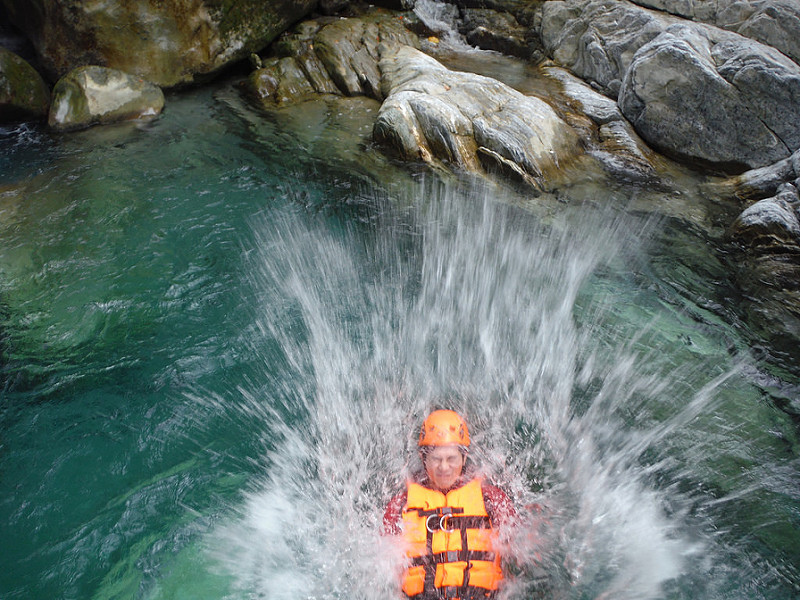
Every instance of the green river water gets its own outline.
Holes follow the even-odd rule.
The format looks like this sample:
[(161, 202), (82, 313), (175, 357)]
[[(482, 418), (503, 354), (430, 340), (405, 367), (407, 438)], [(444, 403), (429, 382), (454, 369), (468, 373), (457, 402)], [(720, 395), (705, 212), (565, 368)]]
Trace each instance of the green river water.
[(527, 517), (512, 541), (506, 598), (754, 599), (786, 600), (800, 597), (800, 491), (796, 364), (772, 361), (738, 319), (726, 270), (704, 232), (679, 216), (656, 217), (637, 206), (660, 193), (617, 185), (584, 184), (547, 203), (472, 182), (444, 181), (397, 167), (363, 144), (376, 105), (358, 100), (312, 106), (271, 116), (243, 103), (232, 81), (168, 98), (167, 111), (156, 122), (103, 127), (57, 137), (30, 126), (6, 127), (0, 136), (0, 299), (3, 391), (0, 406), (0, 599), (383, 599), (396, 597), (397, 547), (378, 534), (383, 506), (415, 464), (413, 434), (426, 411), (441, 404), (465, 411), (472, 423), (476, 462), (510, 492), (522, 512), (533, 502), (543, 505), (546, 522)]

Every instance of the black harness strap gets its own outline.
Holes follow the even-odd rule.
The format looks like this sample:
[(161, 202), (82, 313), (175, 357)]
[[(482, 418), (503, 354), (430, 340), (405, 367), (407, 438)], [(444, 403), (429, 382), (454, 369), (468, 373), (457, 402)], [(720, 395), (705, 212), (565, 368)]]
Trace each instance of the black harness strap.
[[(469, 551), (467, 529), (491, 529), (491, 519), (487, 516), (462, 516), (463, 508), (444, 507), (437, 509), (429, 510), (415, 509), (418, 515), (426, 518), (426, 555), (413, 558), (410, 566), (422, 566), (425, 572), (423, 597), (465, 600), (481, 600), (492, 597), (493, 593), (489, 590), (469, 585), (469, 578), (472, 561), (494, 561), (496, 556), (494, 552), (478, 551)], [(435, 582), (437, 563), (467, 562), (462, 586), (447, 586), (436, 589)], [(459, 531), (461, 536), (461, 550), (433, 554), (432, 549), (433, 533), (440, 530), (449, 531)]]
[(427, 555), (413, 558), (410, 563), (410, 566), (423, 566), (429, 563), (437, 564), (442, 563), (477, 561), (486, 561), (491, 562), (495, 560), (496, 556), (495, 552), (480, 551), (462, 550), (460, 551), (451, 551)]

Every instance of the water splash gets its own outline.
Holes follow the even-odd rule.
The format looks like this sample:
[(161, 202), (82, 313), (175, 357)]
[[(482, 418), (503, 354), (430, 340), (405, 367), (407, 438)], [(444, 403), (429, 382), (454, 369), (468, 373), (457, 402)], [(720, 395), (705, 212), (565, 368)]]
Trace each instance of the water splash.
[[(514, 496), (524, 521), (511, 535), (509, 578), (503, 595), (510, 598), (544, 595), (553, 598), (656, 598), (684, 569), (686, 556), (700, 552), (702, 541), (686, 533), (680, 494), (654, 486), (653, 478), (668, 461), (664, 440), (711, 406), (727, 374), (708, 384), (685, 408), (658, 420), (664, 396), (672, 393), (667, 377), (653, 352), (640, 352), (646, 329), (627, 339), (605, 331), (614, 302), (604, 283), (630, 270), (626, 257), (641, 256), (640, 237), (649, 226), (596, 210), (564, 211), (546, 223), (517, 208), (488, 200), (497, 190), (427, 184), (408, 193), (410, 198), (373, 199), (373, 209), (362, 223), (346, 223), (336, 235), (329, 226), (313, 229), (295, 219), (267, 215), (254, 227), (255, 243), (250, 256), (253, 287), (260, 293), (260, 312), (248, 336), (254, 356), (263, 356), (264, 384), (240, 389), (234, 406), (265, 423), (264, 478), (253, 485), (235, 519), (220, 529), (215, 545), (245, 594), (267, 598), (396, 598), (400, 548), (379, 533), (384, 504), (417, 465), (413, 435), (428, 410), (443, 406), (465, 412), (472, 426), (475, 464)], [(645, 414), (650, 426), (636, 429)], [(543, 512), (527, 510), (536, 503)]]
[(440, 48), (455, 51), (468, 51), (472, 48), (458, 31), (459, 8), (455, 5), (435, 0), (416, 0), (413, 12), (429, 30), (435, 33), (440, 39)]

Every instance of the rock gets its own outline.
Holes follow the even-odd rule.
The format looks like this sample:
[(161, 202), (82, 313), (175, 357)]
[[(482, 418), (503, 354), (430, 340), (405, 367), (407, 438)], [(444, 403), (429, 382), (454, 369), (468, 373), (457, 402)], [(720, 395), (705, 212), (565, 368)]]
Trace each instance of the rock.
[(403, 18), (383, 11), (374, 11), (359, 18), (334, 19), (305, 21), (281, 37), (274, 46), (274, 52), (283, 58), (265, 59), (262, 68), (250, 75), (249, 84), (252, 93), (263, 103), (284, 103), (306, 99), (309, 94), (329, 93), (350, 96), (362, 95), (382, 101), (381, 78), (378, 63), (382, 50), (399, 44), (418, 46), (418, 37), (405, 28)]
[(522, 58), (530, 58), (531, 52), (526, 41), (526, 31), (511, 14), (488, 9), (468, 9), (462, 10), (462, 23), (460, 30), (469, 44), (483, 49), (494, 50), (505, 54)]
[(548, 178), (579, 152), (578, 136), (555, 112), (550, 106), (538, 98), (526, 96), (493, 79), (470, 73), (450, 71), (434, 59), (410, 47), (402, 46), (384, 55), (380, 63), (386, 99), (381, 107), (373, 131), (375, 140), (392, 146), (404, 159), (435, 163), (440, 161), (466, 171), (482, 173), (497, 170), (510, 174), (536, 188), (546, 187)]
[(80, 65), (100, 65), (125, 71), (164, 87), (188, 84), (215, 74), (225, 67), (263, 48), (288, 26), (311, 11), (318, 0), (279, 0), (272, 2), (257, 0), (238, 0), (231, 2), (212, 0), (182, 0), (178, 2), (155, 2), (148, 0), (99, 0), (92, 2), (81, 0), (2, 0), (12, 22), (29, 36), (41, 58), (43, 68), (55, 80)]
[[(794, 124), (781, 124), (781, 113), (800, 117), (800, 106), (785, 106), (787, 112), (781, 111), (786, 102), (782, 96), (800, 94), (800, 68), (782, 70), (763, 53), (742, 56), (732, 44), (714, 44), (699, 30), (676, 25), (638, 50), (623, 81), (619, 99), (620, 108), (642, 137), (655, 147), (685, 160), (709, 163), (734, 171), (767, 165), (788, 156), (790, 152), (789, 143), (800, 148), (800, 130), (790, 131)], [(732, 55), (727, 61), (721, 53), (727, 49)], [(770, 78), (777, 68), (777, 78)]]
[(800, 177), (800, 149), (790, 157), (767, 166), (747, 171), (739, 175), (727, 178), (722, 181), (709, 183), (706, 187), (709, 196), (714, 197), (749, 199), (761, 199), (775, 195), (781, 184), (793, 182)]
[(0, 47), (0, 122), (8, 122), (31, 119), (43, 119), (47, 114), (50, 97), (50, 92), (47, 85), (37, 71), (27, 62), (15, 54), (4, 48)]
[(800, 67), (774, 49), (734, 33), (700, 23), (692, 23), (617, 0), (564, 0), (544, 4), (541, 28), (544, 44), (555, 60), (617, 99), (622, 112), (646, 142), (665, 153), (686, 161), (736, 171), (764, 166), (785, 158), (800, 146)]
[(745, 311), (749, 328), (760, 331), (760, 335), (776, 347), (782, 347), (793, 353), (800, 338), (800, 213), (800, 197), (795, 184), (782, 184), (775, 196), (755, 203), (742, 212), (731, 228), (728, 236), (733, 244), (731, 252), (731, 264), (737, 283), (742, 293), (741, 308)]
[(699, 2), (688, 0), (634, 0), (639, 5), (660, 10), (692, 20), (708, 23), (740, 34), (775, 48), (796, 62), (800, 64), (800, 4), (795, 0), (728, 0), (712, 2)]
[(785, 183), (780, 186), (776, 196), (756, 202), (741, 213), (732, 226), (731, 237), (744, 246), (774, 252), (776, 248), (784, 251), (790, 247), (796, 252), (800, 252), (800, 199), (797, 189), (793, 184)]
[[(616, 102), (594, 90), (587, 84), (562, 68), (551, 66), (545, 66), (541, 69), (548, 77), (559, 82), (562, 88), (562, 93), (567, 99), (567, 107), (562, 111), (565, 115), (565, 119), (581, 136), (589, 154), (597, 159), (606, 172), (619, 179), (637, 182), (654, 183), (660, 179), (655, 164), (659, 157), (645, 144), (622, 114)], [(580, 121), (588, 118), (588, 123)]]
[(80, 129), (93, 125), (140, 118), (151, 118), (160, 114), (164, 105), (164, 96), (160, 88), (139, 78), (118, 70), (95, 66), (77, 68), (57, 82), (53, 90), (53, 97), (48, 120), (49, 125), (54, 129), (62, 131)]

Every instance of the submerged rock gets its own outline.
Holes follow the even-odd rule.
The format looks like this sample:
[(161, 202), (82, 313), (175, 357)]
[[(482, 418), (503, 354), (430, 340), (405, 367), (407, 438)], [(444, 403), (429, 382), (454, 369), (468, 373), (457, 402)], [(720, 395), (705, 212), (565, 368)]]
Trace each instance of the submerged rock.
[(56, 130), (71, 130), (84, 128), (92, 125), (133, 119), (154, 117), (161, 113), (164, 105), (164, 95), (160, 88), (139, 78), (118, 70), (95, 66), (77, 68), (58, 81), (53, 90), (53, 97), (48, 120), (49, 125)]
[(280, 0), (269, 2), (258, 0), (237, 0), (233, 3), (214, 0), (183, 0), (171, 2), (155, 2), (147, 0), (105, 0), (90, 2), (79, 0), (3, 0), (10, 20), (30, 37), (45, 68), (55, 79), (82, 65), (101, 65), (134, 74), (163, 87), (189, 83), (214, 73), (264, 47), (291, 24), (311, 11), (317, 0)]
[(375, 140), (392, 146), (405, 160), (442, 161), (467, 171), (479, 172), (498, 170), (537, 188), (547, 187), (546, 180), (564, 163), (575, 157), (579, 151), (578, 136), (555, 112), (549, 105), (537, 98), (524, 95), (496, 80), (469, 73), (450, 71), (434, 59), (405, 45), (384, 56), (380, 63), (386, 99), (381, 107), (374, 129)]
[(47, 85), (39, 74), (30, 64), (20, 57), (0, 46), (0, 122), (7, 122), (30, 119), (43, 119), (47, 114), (50, 97), (50, 92)]
[(729, 235), (735, 249), (732, 255), (737, 284), (743, 293), (748, 322), (751, 327), (762, 330), (762, 335), (777, 347), (786, 346), (793, 353), (800, 335), (800, 196), (795, 184), (786, 183), (779, 186), (777, 194), (773, 197), (758, 201), (741, 213), (732, 226)]

